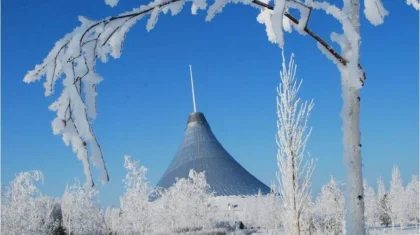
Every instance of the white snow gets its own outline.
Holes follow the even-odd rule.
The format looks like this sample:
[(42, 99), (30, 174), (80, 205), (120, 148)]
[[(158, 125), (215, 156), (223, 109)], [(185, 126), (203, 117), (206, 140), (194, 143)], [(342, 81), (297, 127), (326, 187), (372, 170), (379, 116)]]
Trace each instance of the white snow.
[[(123, 181), (125, 187), (118, 207), (108, 207), (104, 210), (100, 205), (100, 193), (97, 188), (83, 188), (77, 179), (73, 185), (67, 186), (61, 199), (53, 198), (42, 194), (35, 184), (36, 180), (43, 182), (43, 174), (39, 171), (21, 172), (2, 192), (1, 226), (5, 235), (24, 234), (48, 234), (61, 224), (69, 232), (76, 235), (89, 234), (108, 234), (112, 233), (123, 234), (197, 234), (193, 231), (208, 232), (234, 232), (234, 234), (271, 234), (275, 235), (292, 234), (284, 228), (290, 218), (285, 217), (285, 204), (281, 197), (273, 194), (249, 196), (225, 196), (217, 197), (213, 195), (205, 177), (205, 172), (198, 173), (191, 170), (188, 179), (179, 179), (170, 189), (154, 191), (146, 177), (147, 169), (126, 155), (124, 159), (124, 167), (127, 172)], [(411, 181), (404, 188), (397, 166), (392, 171), (391, 188), (386, 190), (383, 181), (379, 178), (377, 191), (364, 182), (367, 207), (366, 220), (370, 222), (367, 227), (368, 234), (418, 234), (418, 207), (419, 203), (418, 184), (418, 176), (413, 176)], [(304, 234), (322, 235), (327, 234), (344, 234), (344, 204), (342, 183), (331, 177), (330, 181), (322, 187), (315, 200), (310, 198), (301, 222)], [(381, 225), (381, 216), (385, 213), (393, 213), (392, 210), (397, 211), (395, 223), (387, 227)], [(382, 203), (385, 195), (391, 195), (395, 198), (399, 198), (400, 202), (389, 200), (389, 205), (399, 203), (393, 210), (383, 209), (387, 202)], [(258, 229), (233, 231), (234, 221), (242, 221), (246, 227), (253, 227)], [(162, 196), (154, 201), (149, 201), (149, 197), (155, 191)], [(273, 184), (272, 191), (277, 193), (277, 189)], [(220, 226), (221, 221), (226, 225)]]
[(303, 4), (303, 3), (296, 1), (289, 1), (288, 3), (288, 7), (291, 8), (297, 9), (300, 13), (300, 17), (299, 22), (296, 26), (297, 31), (301, 34), (307, 34), (304, 32), (305, 26), (306, 26), (309, 19), (310, 12), (310, 8)]
[(265, 25), (266, 29), (266, 33), (269, 41), (273, 43), (276, 43), (276, 38), (271, 21), (272, 13), (272, 11), (268, 9), (262, 9), (260, 13), (257, 17), (257, 21), (260, 23)]
[(420, 1), (418, 0), (406, 0), (406, 2), (408, 5), (412, 5), (416, 10), (420, 10)]
[(384, 18), (389, 14), (387, 10), (383, 7), (381, 0), (364, 0), (364, 7), (365, 5), (364, 13), (366, 17), (370, 22), (372, 24), (376, 26), (381, 24), (384, 22)]
[(119, 0), (105, 0), (105, 3), (110, 6), (113, 7), (114, 7), (118, 4)]
[(148, 19), (146, 27), (147, 31), (148, 31), (152, 30), (157, 22), (159, 13), (161, 8), (157, 7), (153, 9), (150, 15), (150, 18)]
[(283, 16), (283, 21), (282, 23), (284, 31), (287, 31), (285, 32), (291, 33), (292, 31), (292, 23), (289, 18), (288, 18), (285, 16)]
[(276, 43), (282, 48), (284, 47), (284, 43), (283, 28), (282, 23), (283, 25), (283, 19), (286, 6), (286, 0), (274, 0), (274, 8), (270, 18), (275, 38)]
[(215, 0), (213, 4), (208, 8), (207, 15), (205, 20), (207, 21), (211, 21), (214, 17), (216, 14), (221, 13), (223, 9), (229, 1), (230, 0)]
[(191, 11), (193, 15), (196, 15), (197, 14), (197, 10), (199, 9), (204, 10), (207, 8), (207, 4), (206, 0), (193, 0), (192, 3)]
[(162, 7), (162, 11), (165, 15), (169, 10), (171, 11), (171, 15), (174, 16), (178, 14), (178, 13), (182, 11), (185, 1), (179, 1)]
[(221, 13), (223, 9), (228, 3), (232, 3), (236, 4), (241, 3), (245, 5), (249, 5), (256, 8), (260, 9), (260, 7), (254, 4), (252, 4), (252, 0), (215, 0), (215, 2), (208, 8), (207, 15), (205, 20), (207, 21), (211, 21), (215, 16), (216, 14)]

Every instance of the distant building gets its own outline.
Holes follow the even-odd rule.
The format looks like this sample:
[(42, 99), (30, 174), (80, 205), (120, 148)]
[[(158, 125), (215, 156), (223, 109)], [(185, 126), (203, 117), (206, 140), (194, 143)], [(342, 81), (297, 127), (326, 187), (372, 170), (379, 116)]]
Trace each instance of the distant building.
[(259, 190), (263, 194), (270, 194), (270, 188), (264, 184), (246, 170), (228, 153), (216, 138), (212, 132), (210, 127), (203, 113), (199, 112), (195, 112), (189, 115), (184, 137), (181, 145), (171, 163), (157, 185), (157, 187), (164, 188), (169, 188), (176, 182), (176, 178), (188, 178), (189, 170), (193, 169), (197, 172), (205, 172), (206, 179), (212, 190), (216, 196), (249, 196), (258, 194)]

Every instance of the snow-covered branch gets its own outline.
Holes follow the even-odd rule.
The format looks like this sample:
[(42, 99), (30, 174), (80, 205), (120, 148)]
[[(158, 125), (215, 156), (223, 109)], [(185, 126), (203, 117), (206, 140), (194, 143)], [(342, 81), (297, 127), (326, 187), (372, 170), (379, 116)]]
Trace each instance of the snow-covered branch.
[[(38, 81), (46, 77), (44, 84), (46, 97), (54, 92), (55, 84), (59, 78), (63, 78), (63, 89), (58, 99), (49, 107), (51, 111), (55, 111), (57, 116), (52, 122), (53, 134), (60, 134), (65, 144), (72, 147), (78, 158), (83, 164), (84, 173), (86, 177), (86, 187), (94, 186), (91, 170), (91, 163), (100, 170), (100, 178), (103, 183), (110, 181), (102, 151), (92, 126), (97, 114), (97, 86), (103, 79), (96, 71), (96, 62), (98, 58), (105, 63), (110, 55), (114, 58), (120, 58), (124, 40), (128, 31), (135, 23), (146, 15), (150, 14), (146, 27), (148, 31), (153, 29), (161, 12), (165, 14), (171, 11), (172, 15), (178, 14), (183, 8), (186, 2), (192, 2), (191, 13), (196, 14), (198, 9), (206, 10), (207, 4), (206, 0), (155, 0), (147, 5), (143, 5), (128, 12), (113, 17), (109, 17), (98, 21), (90, 20), (84, 17), (79, 17), (81, 25), (58, 41), (45, 59), (42, 64), (37, 65), (34, 70), (28, 72), (23, 81), (28, 83)], [(259, 9), (265, 8), (275, 13), (269, 17), (274, 23), (273, 27), (282, 26), (273, 17), (284, 14), (290, 20), (316, 39), (336, 57), (345, 63), (341, 56), (330, 47), (319, 37), (310, 31), (306, 26), (310, 11), (297, 1), (289, 6), (302, 9), (304, 20), (298, 20), (285, 11), (285, 0), (278, 0), (274, 7), (257, 0), (216, 0), (208, 9), (206, 20), (211, 20), (216, 14), (220, 12), (227, 3), (241, 3), (254, 6)], [(283, 45), (282, 29), (277, 27), (275, 39), (279, 45)], [(114, 6), (119, 2), (116, 0), (104, 0), (108, 5)]]
[[(96, 61), (99, 57), (105, 64), (108, 54), (115, 58), (120, 57), (124, 39), (130, 28), (146, 14), (151, 13), (146, 27), (149, 31), (155, 26), (159, 12), (167, 13), (170, 9), (173, 16), (182, 9), (184, 1), (178, 0), (163, 1), (159, 0), (115, 17), (111, 17), (98, 21), (89, 20), (83, 17), (78, 17), (82, 24), (57, 42), (42, 64), (38, 65), (24, 77), (24, 81), (28, 83), (40, 80), (45, 75), (46, 80), (44, 84), (46, 97), (54, 93), (54, 87), (57, 80), (63, 77), (63, 90), (59, 98), (50, 106), (50, 110), (55, 111), (57, 115), (52, 124), (54, 134), (61, 134), (65, 145), (71, 145), (78, 158), (83, 164), (87, 187), (94, 185), (91, 172), (91, 164), (88, 156), (90, 152), (92, 164), (99, 168), (101, 173), (100, 178), (104, 184), (110, 180), (103, 156), (102, 151), (92, 127), (93, 122), (97, 115), (96, 98), (97, 94), (96, 87), (104, 79), (96, 71)], [(193, 0), (193, 10), (203, 9), (207, 6), (202, 0)]]
[[(56, 113), (57, 117), (51, 122), (54, 134), (61, 134), (65, 144), (70, 145), (83, 165), (87, 186), (94, 186), (91, 170), (91, 163), (100, 170), (100, 179), (104, 183), (109, 181), (109, 176), (102, 151), (92, 126), (97, 114), (97, 86), (103, 79), (96, 71), (96, 62), (98, 58), (105, 63), (110, 55), (114, 58), (120, 58), (124, 40), (128, 31), (137, 21), (150, 14), (146, 27), (148, 31), (152, 30), (156, 24), (160, 13), (167, 14), (170, 10), (172, 15), (178, 14), (183, 8), (186, 2), (192, 2), (191, 10), (192, 14), (197, 14), (197, 9), (205, 10), (208, 4), (206, 0), (156, 0), (146, 5), (143, 5), (128, 12), (115, 16), (96, 21), (80, 17), (81, 25), (58, 41), (43, 62), (27, 73), (24, 79), (27, 83), (38, 81), (46, 77), (44, 84), (46, 96), (52, 95), (57, 79), (63, 78), (63, 89), (59, 98), (49, 108)], [(365, 75), (358, 61), (358, 49), (360, 38), (347, 15), (349, 5), (348, 0), (344, 0), (344, 8), (340, 9), (325, 2), (310, 0), (274, 0), (274, 6), (269, 5), (270, 0), (216, 0), (207, 10), (206, 21), (210, 21), (229, 3), (250, 5), (260, 10), (257, 20), (266, 26), (266, 31), (270, 41), (276, 43), (281, 47), (284, 47), (283, 28), (287, 31), (291, 31), (292, 27), (302, 34), (307, 34), (316, 40), (320, 48), (341, 67), (348, 67), (350, 84), (358, 88), (362, 85)], [(343, 24), (343, 34), (331, 34), (331, 40), (340, 44), (343, 50), (348, 52), (343, 55), (339, 53), (324, 40), (308, 28), (308, 23), (312, 9), (320, 9), (333, 16)], [(365, 0), (365, 12), (368, 19), (374, 24), (380, 24), (388, 13), (383, 7), (380, 0)], [(300, 19), (296, 18), (289, 13), (288, 9), (297, 9), (300, 13)], [(105, 0), (106, 4), (112, 7), (116, 6), (120, 0)], [(408, 4), (415, 6), (415, 0), (407, 0)]]
[(408, 5), (412, 5), (416, 10), (420, 10), (420, 1), (418, 0), (406, 0), (406, 2)]

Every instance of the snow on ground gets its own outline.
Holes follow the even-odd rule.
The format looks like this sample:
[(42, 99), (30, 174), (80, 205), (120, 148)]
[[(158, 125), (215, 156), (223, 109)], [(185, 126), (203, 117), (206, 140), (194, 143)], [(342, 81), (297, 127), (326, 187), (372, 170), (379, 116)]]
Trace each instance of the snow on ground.
[(379, 227), (374, 229), (370, 231), (369, 235), (381, 235), (385, 234), (404, 235), (409, 235), (420, 234), (419, 227), (419, 226), (412, 225), (410, 226), (405, 227), (407, 228), (401, 229), (398, 227), (395, 228), (395, 232), (393, 234), (391, 226), (387, 228), (385, 227)]
[[(412, 225), (402, 229), (398, 227), (396, 227), (394, 233), (393, 232), (391, 227), (385, 228), (387, 227), (379, 227), (372, 229), (367, 232), (367, 235), (416, 235), (420, 234), (419, 226)], [(279, 230), (272, 230), (270, 231), (261, 231), (253, 232), (252, 235), (286, 235), (285, 231)]]

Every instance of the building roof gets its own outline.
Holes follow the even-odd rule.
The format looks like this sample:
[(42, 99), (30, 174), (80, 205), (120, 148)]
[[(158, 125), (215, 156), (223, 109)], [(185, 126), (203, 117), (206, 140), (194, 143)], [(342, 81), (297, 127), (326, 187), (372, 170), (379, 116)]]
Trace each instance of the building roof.
[(157, 187), (166, 188), (170, 187), (175, 183), (177, 178), (187, 178), (191, 168), (198, 172), (205, 171), (206, 180), (210, 186), (212, 191), (214, 191), (216, 196), (239, 196), (256, 195), (260, 189), (262, 194), (270, 193), (270, 188), (257, 179), (239, 164), (224, 148), (216, 138), (212, 132), (210, 127), (203, 113), (199, 112), (195, 112), (190, 114), (182, 143), (171, 163), (157, 185)]

